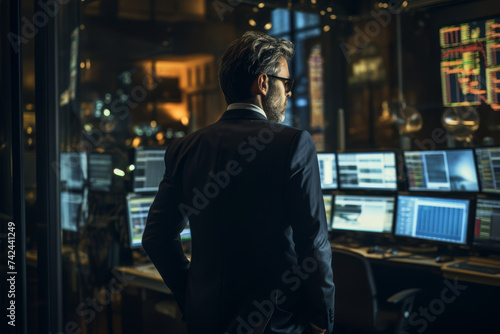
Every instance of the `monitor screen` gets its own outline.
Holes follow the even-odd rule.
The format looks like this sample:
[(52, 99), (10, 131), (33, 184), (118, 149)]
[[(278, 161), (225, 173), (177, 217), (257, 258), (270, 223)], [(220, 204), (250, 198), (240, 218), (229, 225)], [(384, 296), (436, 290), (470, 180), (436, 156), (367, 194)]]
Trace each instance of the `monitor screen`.
[(87, 163), (87, 156), (85, 152), (61, 152), (60, 155), (60, 168), (59, 168), (61, 187), (64, 191), (65, 189), (74, 190), (83, 189), (85, 182), (88, 178)]
[(90, 189), (97, 191), (110, 191), (112, 183), (112, 156), (109, 154), (103, 154), (93, 153), (89, 155), (89, 173)]
[(467, 233), (469, 209), (469, 200), (463, 199), (442, 198), (398, 195), (398, 205), (395, 228), (395, 235), (420, 239), (431, 241), (443, 242), (463, 245), (467, 244)]
[(500, 147), (491, 147), (487, 148), (477, 148), (475, 149), (481, 187), (483, 192), (492, 193), (500, 193)]
[(131, 248), (135, 248), (141, 246), (142, 242), (142, 237), (146, 224), (148, 214), (151, 206), (154, 200), (154, 196), (139, 196), (129, 195), (127, 198), (128, 220), (129, 232), (130, 244)]
[(134, 163), (135, 167), (134, 173), (133, 188), (133, 192), (156, 192), (163, 177), (165, 170), (164, 159), (165, 149), (151, 149), (137, 148), (135, 152), (135, 159)]
[(444, 106), (449, 107), (489, 104), (493, 110), (500, 110), (500, 54), (500, 48), (498, 48), (498, 37), (500, 33), (500, 18), (477, 20), (441, 27), (440, 32), (442, 97)]
[(181, 231), (180, 236), (182, 241), (186, 241), (191, 240), (191, 233), (189, 221), (188, 221), (186, 226), (182, 232)]
[(320, 172), (321, 184), (321, 188), (324, 190), (337, 189), (338, 185), (337, 184), (337, 168), (336, 164), (335, 153), (317, 153)]
[(362, 232), (383, 233), (391, 233), (392, 229), (395, 206), (395, 202), (394, 197), (368, 196), (363, 195), (335, 195), (332, 229), (339, 230), (345, 230)]
[[(127, 196), (128, 224), (129, 229), (130, 247), (133, 248), (139, 248), (142, 244), (142, 238), (146, 225), (149, 210), (154, 200), (154, 196), (141, 196), (139, 195), (131, 194)], [(185, 229), (180, 234), (181, 240), (191, 240), (191, 234), (189, 222), (188, 221)]]
[(478, 199), (476, 203), (476, 213), (474, 230), (473, 243), (474, 245), (483, 246), (500, 249), (500, 200), (484, 199)]
[(326, 220), (329, 227), (330, 227), (331, 221), (332, 203), (332, 195), (323, 195), (324, 204), (325, 206)]
[(338, 153), (338, 163), (340, 187), (346, 189), (370, 189), (393, 190), (397, 190), (396, 156), (394, 152), (369, 152), (365, 153)]
[(77, 232), (80, 227), (81, 229), (88, 216), (88, 208), (87, 193), (86, 191), (80, 192), (75, 192), (61, 191), (60, 196), (60, 209), (61, 229), (65, 231)]
[(404, 152), (404, 158), (407, 172), (409, 191), (444, 191), (477, 192), (479, 189), (473, 151), (470, 149), (459, 149), (457, 150), (427, 151), (408, 151)]

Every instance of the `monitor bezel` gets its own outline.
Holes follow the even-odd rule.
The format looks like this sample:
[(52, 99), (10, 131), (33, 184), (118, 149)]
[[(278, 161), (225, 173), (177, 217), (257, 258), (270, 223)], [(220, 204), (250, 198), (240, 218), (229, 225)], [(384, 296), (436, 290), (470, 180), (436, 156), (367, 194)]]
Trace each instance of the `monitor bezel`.
[[(427, 193), (440, 194), (459, 194), (463, 193), (470, 194), (477, 194), (481, 192), (481, 188), (477, 166), (477, 161), (474, 148), (443, 148), (445, 149), (421, 150), (405, 150), (401, 151), (402, 159), (404, 166), (405, 187), (407, 191), (413, 194), (419, 193), (420, 194)], [(471, 191), (453, 190), (427, 189), (410, 189), (409, 180), (408, 167), (405, 155), (408, 151), (409, 153), (418, 152), (428, 152), (451, 151), (465, 151), (472, 151), (473, 162), (476, 175), (477, 184), (478, 190)]]
[[(399, 158), (398, 160), (399, 151), (395, 150), (374, 150), (370, 151), (362, 150), (360, 151), (347, 151), (337, 152), (336, 161), (337, 167), (338, 189), (344, 191), (374, 191), (388, 193), (394, 193), (398, 192), (400, 188), (399, 181)], [(394, 154), (395, 162), (395, 188), (363, 187), (347, 187), (342, 184), (340, 174), (339, 162), (341, 154), (349, 154), (347, 155), (356, 154), (385, 154), (387, 153)]]
[[(393, 234), (396, 241), (401, 242), (405, 241), (411, 243), (416, 241), (422, 244), (428, 244), (440, 246), (469, 247), (471, 246), (472, 232), (472, 219), (475, 214), (475, 210), (474, 197), (470, 196), (435, 196), (435, 193), (419, 194), (417, 195), (413, 193), (401, 193), (397, 195), (397, 209), (394, 217)], [(468, 201), (468, 209), (466, 225), (465, 242), (463, 243), (457, 243), (450, 241), (446, 241), (422, 238), (418, 237), (397, 234), (397, 221), (400, 205), (400, 197), (402, 196), (409, 197), (443, 199)]]
[[(361, 236), (385, 236), (389, 237), (393, 235), (394, 231), (395, 218), (397, 211), (397, 195), (389, 194), (374, 194), (352, 193), (338, 193), (333, 196), (332, 201), (332, 207), (330, 227), (329, 231), (331, 232), (352, 233)], [(338, 196), (354, 196), (358, 197), (387, 198), (392, 198), (394, 202), (394, 208), (393, 215), (391, 223), (391, 230), (387, 232), (387, 231), (378, 232), (372, 231), (363, 231), (348, 229), (335, 228), (333, 227), (335, 212), (335, 199)]]

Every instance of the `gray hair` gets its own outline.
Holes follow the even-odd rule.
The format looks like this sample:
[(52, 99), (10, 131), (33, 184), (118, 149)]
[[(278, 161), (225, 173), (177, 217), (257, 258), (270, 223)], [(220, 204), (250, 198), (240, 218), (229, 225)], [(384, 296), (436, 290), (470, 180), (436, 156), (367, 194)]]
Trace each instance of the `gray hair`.
[(219, 71), (219, 83), (228, 104), (244, 101), (252, 98), (251, 87), (255, 79), (262, 73), (276, 75), (279, 71), (281, 58), (288, 60), (292, 60), (294, 53), (294, 45), (291, 41), (284, 39), (277, 39), (261, 32), (253, 31), (248, 31), (241, 37), (231, 42), (225, 51), (221, 59)]

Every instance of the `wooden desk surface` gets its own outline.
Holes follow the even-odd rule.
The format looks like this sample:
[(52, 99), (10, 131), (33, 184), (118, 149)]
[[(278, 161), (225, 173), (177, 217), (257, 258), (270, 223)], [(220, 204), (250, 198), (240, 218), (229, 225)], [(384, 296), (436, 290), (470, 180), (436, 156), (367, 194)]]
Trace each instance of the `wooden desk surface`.
[[(31, 249), (26, 251), (26, 264), (35, 267), (37, 266), (38, 255), (36, 249)], [(76, 258), (74, 248), (67, 246), (63, 246), (61, 249), (61, 255), (64, 256), (69, 256), (69, 260), (72, 262), (76, 262)], [(80, 260), (83, 266), (88, 264), (88, 257), (86, 253), (80, 252), (79, 251)]]
[[(475, 283), (489, 285), (500, 286), (500, 274), (490, 274), (481, 272), (466, 270), (458, 268), (451, 267), (447, 264), (442, 267), (443, 275), (446, 278), (454, 279), (456, 278), (460, 280)], [(500, 268), (500, 261), (493, 259), (471, 257), (467, 258), (465, 262), (482, 266), (492, 267), (496, 268)]]
[[(161, 276), (154, 265), (151, 263), (144, 264), (129, 266), (118, 266), (114, 268), (117, 270), (122, 272), (134, 277), (135, 278), (129, 281), (131, 285), (143, 288), (151, 289), (160, 292), (171, 294), (170, 290), (165, 284)], [(186, 257), (190, 260), (190, 255), (186, 253)]]
[(461, 262), (466, 262), (470, 263), (495, 267), (500, 267), (500, 261), (496, 260), (488, 260), (463, 256), (454, 257), (452, 261), (441, 263), (436, 262), (435, 257), (414, 254), (402, 251), (395, 254), (383, 253), (385, 254), (368, 253), (369, 247), (364, 247), (354, 248), (343, 245), (336, 244), (332, 244), (332, 248), (343, 249), (355, 252), (363, 256), (372, 261), (374, 261), (397, 264), (396, 263), (415, 266), (420, 266), (432, 270), (436, 270), (441, 273), (443, 277), (451, 279), (457, 279), (463, 281), (487, 285), (500, 286), (500, 274), (494, 275), (475, 271), (465, 270), (457, 268), (449, 267), (450, 264)]
[(128, 281), (128, 285), (133, 286), (140, 288), (144, 288), (168, 294), (172, 294), (171, 293), (170, 289), (166, 286), (156, 268), (151, 264), (144, 264), (146, 265), (126, 266), (121, 266), (115, 267), (115, 270), (122, 272), (128, 275), (134, 277)]

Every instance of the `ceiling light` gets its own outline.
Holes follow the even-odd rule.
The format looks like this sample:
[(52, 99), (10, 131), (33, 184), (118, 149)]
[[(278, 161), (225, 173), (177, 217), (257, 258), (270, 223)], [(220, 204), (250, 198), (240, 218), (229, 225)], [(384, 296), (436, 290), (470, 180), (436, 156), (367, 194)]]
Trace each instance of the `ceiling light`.
[(118, 176), (123, 177), (125, 176), (125, 172), (122, 170), (117, 168), (116, 167), (113, 171), (114, 174)]

